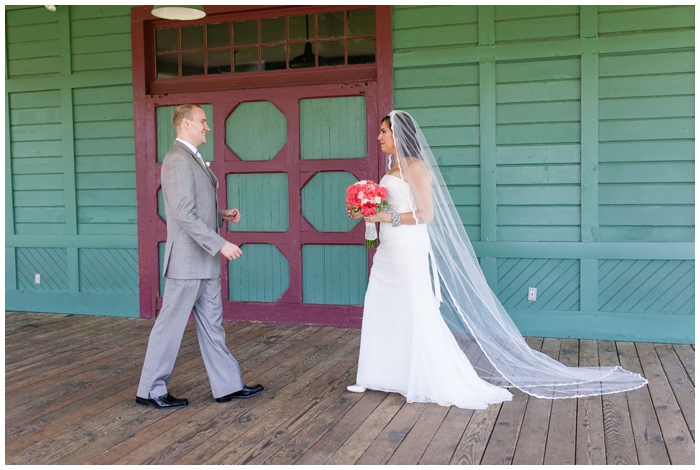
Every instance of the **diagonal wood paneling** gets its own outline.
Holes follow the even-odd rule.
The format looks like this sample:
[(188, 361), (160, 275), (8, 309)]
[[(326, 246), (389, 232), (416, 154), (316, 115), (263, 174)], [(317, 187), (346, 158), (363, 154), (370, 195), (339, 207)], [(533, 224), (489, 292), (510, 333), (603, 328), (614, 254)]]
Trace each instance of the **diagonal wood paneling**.
[(660, 313), (675, 315), (694, 315), (694, 261), (666, 260), (599, 260), (599, 303), (601, 311)]
[[(17, 286), (18, 290), (23, 290), (41, 292), (66, 292), (68, 287), (67, 264), (67, 250), (64, 248), (16, 248), (16, 257)], [(41, 284), (35, 284), (34, 280), (36, 272), (41, 275)]]
[[(580, 262), (576, 260), (546, 259), (499, 259), (497, 268), (498, 278), (498, 298), (506, 309), (578, 310), (580, 301)], [(538, 291), (537, 301), (531, 302), (527, 300), (528, 287), (536, 287)]]
[(105, 293), (117, 293), (138, 294), (138, 253), (136, 249), (79, 249), (80, 292)]

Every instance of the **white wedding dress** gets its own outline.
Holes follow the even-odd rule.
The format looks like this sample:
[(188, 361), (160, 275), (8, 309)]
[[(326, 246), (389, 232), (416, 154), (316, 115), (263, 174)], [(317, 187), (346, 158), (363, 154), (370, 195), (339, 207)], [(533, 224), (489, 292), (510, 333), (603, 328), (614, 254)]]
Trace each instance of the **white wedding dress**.
[[(426, 225), (401, 225), (394, 228), (391, 223), (381, 223), (379, 236), (380, 243), (374, 258), (365, 299), (360, 351), (356, 384), (360, 387), (405, 395), (408, 402), (428, 402), (446, 406), (454, 405), (466, 409), (485, 409), (490, 404), (511, 400), (512, 394), (504, 388), (490, 384), (479, 377), (442, 317), (434, 291), (431, 277), (430, 244)], [(411, 212), (412, 200), (408, 184), (400, 178), (386, 174), (379, 183), (387, 187), (389, 205), (393, 211)]]

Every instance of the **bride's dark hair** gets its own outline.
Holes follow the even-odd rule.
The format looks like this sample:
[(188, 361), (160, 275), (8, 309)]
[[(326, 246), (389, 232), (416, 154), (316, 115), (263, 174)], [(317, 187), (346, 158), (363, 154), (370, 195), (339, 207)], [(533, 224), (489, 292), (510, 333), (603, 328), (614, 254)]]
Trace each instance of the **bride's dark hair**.
[[(394, 112), (394, 118), (402, 125), (401, 128), (405, 130), (400, 137), (399, 142), (403, 154), (402, 157), (408, 157), (421, 158), (421, 152), (422, 148), (419, 141), (416, 128), (411, 117), (407, 113), (401, 112)], [(381, 122), (388, 121), (389, 127), (393, 131), (391, 120), (391, 117), (388, 115), (383, 118)]]

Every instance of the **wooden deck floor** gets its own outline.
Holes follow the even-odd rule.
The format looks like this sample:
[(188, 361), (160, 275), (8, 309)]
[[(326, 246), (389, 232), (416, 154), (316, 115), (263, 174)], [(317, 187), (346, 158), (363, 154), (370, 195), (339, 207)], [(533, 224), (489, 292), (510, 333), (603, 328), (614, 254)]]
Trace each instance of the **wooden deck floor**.
[(351, 394), (344, 387), (354, 381), (359, 344), (359, 330), (256, 324), (226, 324), (228, 341), (248, 384), (263, 383), (267, 389), (260, 397), (221, 404), (212, 399), (192, 323), (187, 328), (169, 391), (176, 396), (190, 399), (190, 407), (165, 411), (135, 404), (134, 397), (152, 321), (109, 317), (6, 312), (5, 442), (6, 464), (694, 464), (694, 345), (679, 345), (527, 338), (531, 345), (569, 365), (619, 364), (648, 378), (650, 385), (628, 393), (575, 400), (545, 400), (532, 398), (516, 390), (513, 401), (478, 412), (429, 404), (407, 404), (401, 395), (376, 392)]

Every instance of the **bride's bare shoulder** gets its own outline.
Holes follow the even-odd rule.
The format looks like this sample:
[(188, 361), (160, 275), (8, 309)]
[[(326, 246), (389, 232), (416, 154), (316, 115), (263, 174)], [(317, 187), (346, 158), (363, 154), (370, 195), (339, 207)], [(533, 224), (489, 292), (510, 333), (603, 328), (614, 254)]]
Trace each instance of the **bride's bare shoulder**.
[(430, 178), (430, 172), (428, 167), (421, 159), (417, 158), (408, 159), (408, 167), (411, 172), (418, 175), (425, 177)]

